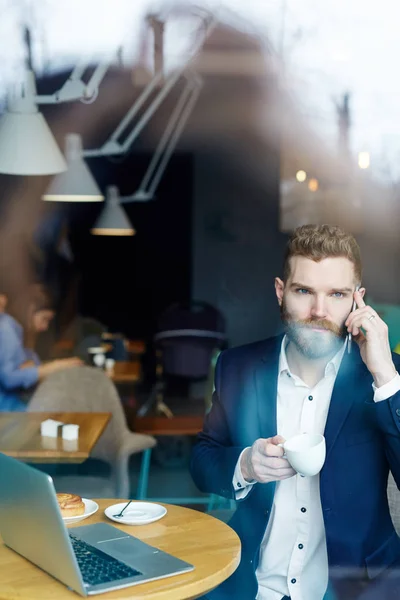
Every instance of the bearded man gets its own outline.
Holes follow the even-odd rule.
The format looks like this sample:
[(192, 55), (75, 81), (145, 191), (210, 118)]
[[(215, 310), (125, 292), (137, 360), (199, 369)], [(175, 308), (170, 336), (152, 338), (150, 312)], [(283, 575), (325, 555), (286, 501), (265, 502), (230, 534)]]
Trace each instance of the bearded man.
[[(400, 542), (391, 521), (386, 492), (389, 469), (400, 485), (400, 378), (397, 371), (400, 357), (391, 353), (388, 338), (388, 328), (373, 308), (364, 303), (360, 249), (353, 236), (334, 226), (305, 225), (297, 229), (288, 242), (282, 278), (275, 278), (275, 288), (285, 331), (285, 335), (221, 352), (216, 368), (213, 403), (193, 451), (191, 473), (200, 490), (238, 500), (237, 509), (230, 523), (242, 541), (241, 563), (233, 575), (206, 597), (212, 600), (320, 600), (330, 594), (335, 598), (380, 598), (399, 597)], [(326, 444), (326, 459), (320, 474), (305, 478), (295, 471), (286, 458), (281, 443), (301, 433), (323, 434)]]

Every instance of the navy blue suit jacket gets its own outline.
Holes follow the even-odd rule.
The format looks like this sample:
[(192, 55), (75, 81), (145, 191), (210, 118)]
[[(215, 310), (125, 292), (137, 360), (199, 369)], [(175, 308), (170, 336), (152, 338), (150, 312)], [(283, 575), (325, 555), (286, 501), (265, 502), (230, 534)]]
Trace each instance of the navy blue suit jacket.
[[(400, 391), (386, 401), (373, 403), (372, 377), (362, 361), (357, 345), (353, 343), (351, 355), (345, 353), (333, 390), (325, 431), (327, 450), (326, 460), (320, 475), (320, 494), (326, 532), (330, 576), (356, 571), (372, 579), (400, 558), (400, 541), (395, 532), (389, 512), (386, 489), (389, 469), (400, 486)], [(212, 408), (205, 420), (203, 431), (199, 434), (192, 456), (191, 469), (192, 477), (200, 490), (230, 498), (235, 497), (232, 481), (235, 467), (240, 453), (258, 438), (268, 438), (277, 434), (276, 407), (279, 358), (282, 336), (223, 351), (216, 366), (215, 389)], [(237, 509), (229, 525), (238, 533), (242, 543), (242, 556), (240, 565), (231, 577), (207, 597), (215, 599), (227, 599), (254, 600), (258, 589), (255, 574), (258, 562), (260, 545), (270, 516), (276, 483), (258, 484), (254, 485), (247, 497), (238, 503)], [(400, 356), (394, 354), (395, 365), (399, 368)]]

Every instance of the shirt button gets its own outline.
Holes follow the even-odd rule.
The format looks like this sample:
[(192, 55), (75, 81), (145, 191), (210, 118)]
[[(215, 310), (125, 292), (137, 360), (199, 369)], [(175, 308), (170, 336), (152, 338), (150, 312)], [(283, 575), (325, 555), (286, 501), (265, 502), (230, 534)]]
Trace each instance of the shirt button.
[(301, 510), (302, 513), (305, 513), (306, 512), (306, 508), (304, 507), (302, 507)]
[(291, 578), (291, 583), (294, 584), (296, 583), (296, 579), (294, 577), (292, 580)]
[(300, 550), (303, 549), (304, 545), (303, 547), (303, 544), (299, 544), (298, 547)]
[(240, 482), (238, 482), (237, 485), (237, 487), (241, 488), (242, 487)]
[(309, 401), (312, 401), (313, 400), (313, 396), (311, 394), (308, 398)]
[(396, 415), (400, 417), (400, 409), (396, 409)]

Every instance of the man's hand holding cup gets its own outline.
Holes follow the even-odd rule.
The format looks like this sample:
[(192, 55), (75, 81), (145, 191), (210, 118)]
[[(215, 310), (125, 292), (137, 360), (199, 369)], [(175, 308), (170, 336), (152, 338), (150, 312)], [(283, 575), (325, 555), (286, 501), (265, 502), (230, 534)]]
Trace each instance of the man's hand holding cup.
[(245, 480), (249, 482), (255, 482), (266, 483), (283, 480), (293, 476), (297, 473), (290, 465), (284, 456), (284, 449), (278, 444), (283, 444), (286, 440), (281, 436), (278, 435), (271, 438), (260, 438), (256, 440), (250, 448), (246, 449), (241, 458), (240, 466), (242, 474)]

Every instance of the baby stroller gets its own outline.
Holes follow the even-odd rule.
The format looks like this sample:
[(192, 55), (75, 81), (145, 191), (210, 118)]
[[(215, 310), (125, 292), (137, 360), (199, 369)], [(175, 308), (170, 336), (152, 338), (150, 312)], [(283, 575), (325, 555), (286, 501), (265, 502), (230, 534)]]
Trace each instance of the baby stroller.
[(157, 332), (154, 339), (156, 362), (156, 380), (148, 400), (138, 412), (138, 416), (144, 416), (155, 404), (156, 411), (170, 417), (174, 416), (164, 401), (164, 394), (166, 387), (166, 380), (168, 376), (180, 377), (190, 381), (199, 381), (208, 377), (213, 356), (216, 350), (222, 349), (226, 343), (225, 321), (221, 313), (210, 304), (200, 301), (193, 301), (188, 304), (174, 304), (162, 313), (158, 322)]

